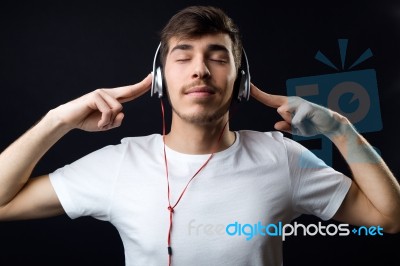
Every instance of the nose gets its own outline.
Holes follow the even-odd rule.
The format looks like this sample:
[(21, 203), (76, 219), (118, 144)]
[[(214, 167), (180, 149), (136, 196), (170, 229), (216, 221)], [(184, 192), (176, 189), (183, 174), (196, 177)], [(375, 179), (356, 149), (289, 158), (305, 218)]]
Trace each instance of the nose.
[(210, 71), (206, 63), (205, 58), (200, 58), (197, 60), (195, 60), (195, 64), (193, 70), (192, 78), (199, 79), (205, 79), (210, 77), (211, 75)]

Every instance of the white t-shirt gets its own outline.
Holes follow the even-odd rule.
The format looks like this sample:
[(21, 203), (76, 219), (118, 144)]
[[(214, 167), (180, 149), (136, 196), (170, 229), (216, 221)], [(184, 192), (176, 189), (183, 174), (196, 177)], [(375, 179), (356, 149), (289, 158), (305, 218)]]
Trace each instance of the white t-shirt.
[[(174, 212), (171, 242), (173, 252), (172, 259), (174, 266), (199, 265), (241, 265), (282, 265), (282, 237), (256, 234), (251, 239), (235, 230), (233, 226), (261, 224), (265, 226), (269, 224), (288, 223), (301, 214), (311, 214), (326, 220), (334, 215), (346, 195), (351, 183), (349, 178), (329, 167), (298, 143), (285, 137), (278, 132), (237, 131), (235, 143), (227, 149), (215, 154), (206, 166), (191, 182)], [(168, 265), (167, 242), (169, 219), (166, 172), (163, 151), (162, 135), (156, 134), (149, 136), (124, 138), (120, 144), (107, 146), (55, 171), (49, 177), (65, 211), (69, 217), (91, 216), (98, 219), (111, 222), (117, 229), (124, 245), (126, 265), (153, 266)], [(207, 159), (210, 155), (189, 155), (180, 153), (166, 147), (171, 194), (171, 206), (175, 203), (188, 181)]]

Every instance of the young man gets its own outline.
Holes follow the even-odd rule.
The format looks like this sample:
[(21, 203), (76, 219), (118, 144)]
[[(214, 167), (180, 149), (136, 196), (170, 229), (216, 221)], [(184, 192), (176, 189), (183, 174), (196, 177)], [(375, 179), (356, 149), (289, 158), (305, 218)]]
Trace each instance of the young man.
[(30, 219), (54, 216), (66, 213), (70, 217), (90, 216), (109, 221), (118, 229), (124, 245), (126, 265), (282, 265), (282, 237), (266, 235), (265, 229), (249, 239), (231, 236), (236, 229), (227, 225), (252, 224), (285, 224), (302, 214), (313, 214), (325, 220), (331, 219), (356, 225), (379, 225), (387, 232), (400, 232), (400, 190), (398, 182), (383, 161), (362, 136), (358, 134), (346, 118), (337, 113), (299, 98), (266, 94), (252, 84), (250, 95), (267, 106), (276, 108), (284, 119), (275, 125), (275, 129), (303, 135), (324, 134), (330, 138), (348, 163), (353, 175), (349, 178), (329, 167), (296, 142), (286, 138), (280, 132), (229, 131), (229, 108), (235, 97), (234, 87), (242, 52), (238, 29), (224, 12), (214, 7), (193, 6), (185, 9), (173, 16), (162, 32), (160, 53), (168, 96), (173, 110), (171, 130), (164, 136), (156, 134), (150, 136), (126, 138), (118, 145), (107, 146), (47, 175), (30, 178), (33, 169), (42, 156), (61, 138), (71, 130), (102, 131), (118, 127), (123, 121), (122, 104), (135, 99), (148, 91), (152, 81), (151, 74), (135, 85), (110, 89), (100, 89), (51, 110), (39, 122), (5, 150), (0, 156), (0, 220)]

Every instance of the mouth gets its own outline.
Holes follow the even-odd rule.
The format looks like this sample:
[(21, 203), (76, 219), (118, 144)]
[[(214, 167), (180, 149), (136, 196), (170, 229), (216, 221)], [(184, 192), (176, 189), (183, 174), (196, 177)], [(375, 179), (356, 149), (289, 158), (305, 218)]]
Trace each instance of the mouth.
[(192, 87), (184, 92), (185, 95), (199, 97), (207, 97), (216, 94), (216, 90), (214, 88), (207, 86), (194, 86), (196, 87)]

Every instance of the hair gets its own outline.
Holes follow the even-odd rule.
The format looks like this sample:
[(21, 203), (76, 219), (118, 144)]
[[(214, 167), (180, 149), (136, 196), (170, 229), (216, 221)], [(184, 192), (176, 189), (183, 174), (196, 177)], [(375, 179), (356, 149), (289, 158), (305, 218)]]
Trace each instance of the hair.
[(161, 32), (161, 41), (160, 54), (162, 65), (165, 65), (167, 53), (169, 49), (168, 42), (173, 36), (182, 39), (200, 37), (204, 35), (223, 33), (228, 34), (232, 42), (232, 51), (237, 70), (241, 66), (242, 44), (238, 27), (228, 15), (221, 9), (211, 6), (191, 6), (181, 10), (172, 17)]

